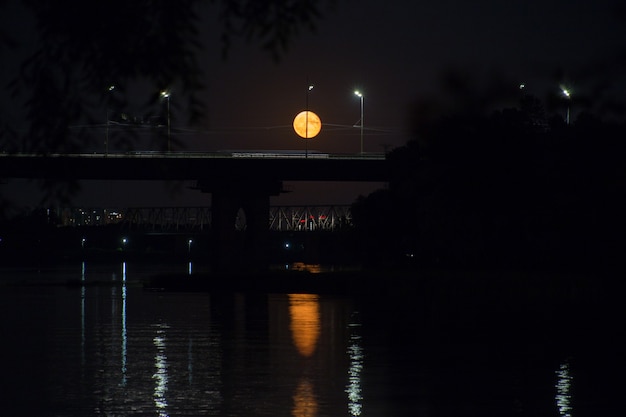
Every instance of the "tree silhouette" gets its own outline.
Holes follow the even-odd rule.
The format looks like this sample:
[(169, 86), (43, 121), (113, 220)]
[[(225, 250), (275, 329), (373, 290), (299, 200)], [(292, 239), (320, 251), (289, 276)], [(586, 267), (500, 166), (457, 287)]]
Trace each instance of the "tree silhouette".
[[(558, 118), (549, 125), (540, 102), (534, 97), (522, 96), (517, 107), (509, 107), (486, 114), (474, 110), (450, 112), (422, 125), (418, 138), (388, 154), (391, 175), (389, 190), (359, 200), (354, 206), (354, 220), (362, 242), (372, 242), (366, 257), (370, 261), (378, 255), (378, 262), (395, 264), (410, 252), (420, 265), (438, 265), (450, 267), (505, 268), (624, 268), (621, 253), (626, 247), (626, 222), (622, 214), (626, 208), (626, 173), (622, 159), (626, 146), (620, 138), (626, 133), (626, 125), (583, 113), (569, 126)], [(380, 213), (386, 213), (388, 229), (376, 226)]]
[[(159, 114), (153, 109), (161, 91), (175, 85), (178, 91), (175, 106), (185, 109), (191, 126), (207, 111), (202, 100), (204, 69), (199, 59), (200, 54), (210, 53), (227, 57), (233, 39), (240, 38), (256, 43), (277, 61), (288, 51), (289, 44), (302, 28), (313, 30), (323, 11), (330, 10), (335, 0), (226, 0), (205, 2), (198, 0), (140, 0), (128, 2), (119, 0), (87, 2), (75, 0), (46, 1), (42, 0), (23, 0), (19, 2), (0, 2), (0, 10), (12, 11), (22, 24), (16, 31), (0, 28), (0, 57), (8, 63), (21, 53), (21, 64), (8, 80), (0, 80), (7, 87), (13, 106), (23, 106), (27, 131), (21, 132), (17, 121), (0, 119), (0, 150), (4, 152), (33, 152), (45, 154), (56, 152), (77, 152), (102, 139), (102, 133), (95, 137), (91, 130), (80, 127), (103, 123), (105, 110), (107, 122), (115, 117), (108, 114), (110, 108), (121, 109), (128, 104), (125, 98), (133, 85), (148, 84), (152, 93), (143, 103), (146, 119), (153, 120)], [(201, 38), (204, 26), (213, 21), (220, 25), (221, 51), (206, 51)], [(112, 137), (118, 149), (133, 149), (133, 129), (127, 129), (124, 134)], [(155, 140), (164, 132), (154, 129)], [(165, 141), (157, 140), (162, 150)]]

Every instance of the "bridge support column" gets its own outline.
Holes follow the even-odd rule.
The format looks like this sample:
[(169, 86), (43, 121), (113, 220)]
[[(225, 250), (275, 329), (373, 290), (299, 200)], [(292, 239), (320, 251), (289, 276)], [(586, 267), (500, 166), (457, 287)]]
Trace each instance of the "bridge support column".
[[(221, 272), (252, 272), (266, 270), (269, 266), (269, 218), (270, 196), (279, 194), (282, 189), (282, 182), (267, 182), (252, 184), (248, 183), (231, 184), (227, 187), (219, 187), (211, 188), (212, 200), (211, 252), (210, 257), (213, 270)], [(245, 226), (243, 230), (237, 230), (237, 216), (241, 213), (245, 214)], [(207, 192), (206, 185), (200, 189)]]

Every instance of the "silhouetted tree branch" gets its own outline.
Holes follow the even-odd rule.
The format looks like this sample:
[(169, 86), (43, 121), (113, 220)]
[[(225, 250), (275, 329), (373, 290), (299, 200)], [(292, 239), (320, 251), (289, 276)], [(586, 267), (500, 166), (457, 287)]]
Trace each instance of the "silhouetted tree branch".
[[(190, 0), (85, 1), (71, 0), (23, 0), (18, 2), (0, 1), (0, 14), (4, 8), (15, 11), (17, 19), (24, 20), (17, 34), (0, 29), (0, 56), (9, 61), (20, 46), (26, 48), (17, 52), (24, 54), (19, 70), (10, 80), (0, 80), (8, 86), (13, 104), (24, 107), (27, 130), (23, 133), (15, 125), (15, 121), (0, 119), (0, 150), (6, 152), (35, 152), (44, 154), (56, 152), (77, 152), (102, 139), (102, 134), (95, 138), (91, 130), (80, 127), (108, 122), (110, 108), (123, 109), (128, 103), (126, 97), (132, 86), (143, 83), (148, 84), (153, 92), (143, 103), (146, 118), (153, 118), (160, 91), (176, 86), (178, 99), (171, 105), (184, 108), (189, 118), (188, 124), (193, 125), (206, 113), (206, 107), (202, 99), (203, 77), (207, 74), (198, 59), (200, 54), (208, 53), (200, 35), (212, 15), (219, 15), (222, 50), (213, 53), (227, 57), (233, 39), (240, 37), (256, 43), (278, 61), (288, 50), (289, 43), (302, 29), (313, 30), (322, 13), (332, 7), (334, 0), (216, 0), (212, 1)], [(111, 137), (119, 149), (132, 149), (135, 138), (131, 129), (124, 134)], [(153, 131), (153, 139), (163, 150), (162, 129)]]

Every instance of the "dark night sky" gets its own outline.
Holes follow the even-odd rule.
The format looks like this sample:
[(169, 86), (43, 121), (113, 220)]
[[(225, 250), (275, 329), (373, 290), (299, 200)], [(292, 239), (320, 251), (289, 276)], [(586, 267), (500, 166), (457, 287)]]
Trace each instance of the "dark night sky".
[[(236, 41), (227, 61), (220, 58), (218, 34), (209, 29), (207, 34), (206, 75), (208, 112), (202, 127), (173, 126), (190, 130), (182, 138), (188, 150), (211, 151), (221, 149), (304, 149), (304, 143), (291, 129), (292, 118), (305, 107), (307, 81), (315, 85), (309, 96), (309, 107), (321, 117), (323, 129), (308, 147), (326, 152), (357, 152), (359, 148), (359, 130), (351, 127), (360, 119), (360, 101), (353, 93), (356, 88), (364, 93), (365, 152), (380, 152), (387, 147), (402, 146), (410, 137), (410, 106), (414, 101), (441, 94), (441, 74), (450, 69), (472, 76), (477, 90), (498, 78), (514, 87), (523, 82), (538, 97), (560, 90), (555, 74), (560, 71), (572, 94), (589, 94), (598, 83), (606, 82), (620, 97), (624, 98), (624, 56), (626, 52), (626, 16), (622, 2), (606, 0), (589, 1), (563, 0), (499, 0), (375, 1), (343, 0), (319, 22), (316, 33), (302, 32), (292, 43), (285, 57), (277, 63), (255, 45)], [(89, 191), (77, 199), (77, 204), (102, 204), (102, 193), (114, 205), (203, 205), (207, 197), (192, 191), (177, 192), (171, 197), (161, 184), (141, 185), (153, 190), (153, 195), (145, 198), (136, 193), (131, 196), (116, 183), (89, 184)], [(380, 185), (331, 185), (323, 189), (295, 184), (293, 193), (274, 199), (273, 204), (349, 204), (360, 194), (365, 194)], [(10, 196), (23, 183), (14, 181), (3, 187)], [(31, 203), (33, 198), (17, 201), (23, 204)], [(177, 98), (173, 90), (172, 107)]]

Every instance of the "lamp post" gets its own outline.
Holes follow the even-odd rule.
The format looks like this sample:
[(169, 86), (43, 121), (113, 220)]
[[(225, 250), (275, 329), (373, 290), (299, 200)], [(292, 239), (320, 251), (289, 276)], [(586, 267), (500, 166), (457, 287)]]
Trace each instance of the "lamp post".
[(562, 93), (563, 93), (567, 100), (566, 120), (566, 124), (569, 125), (570, 123), (570, 103), (571, 95), (570, 91), (566, 89), (562, 89)]
[(309, 136), (308, 131), (309, 123), (308, 119), (309, 113), (309, 92), (314, 88), (313, 84), (308, 84), (307, 82), (308, 85), (306, 93), (305, 110), (305, 158), (308, 158), (308, 140)]
[(106, 124), (105, 145), (105, 156), (108, 156), (109, 134), (110, 118), (110, 110), (109, 105), (110, 97), (110, 93), (112, 93), (116, 86), (112, 85), (108, 87), (108, 91), (106, 103), (107, 108), (106, 111)]
[(360, 98), (360, 110), (361, 114), (360, 119), (360, 153), (363, 154), (363, 140), (364, 118), (363, 112), (364, 106), (364, 97), (362, 93), (361, 93), (357, 90), (358, 91), (354, 91), (354, 94)]
[(167, 146), (167, 151), (170, 152), (171, 150), (171, 138), (170, 117), (170, 93), (167, 91), (162, 91), (161, 93), (161, 97), (166, 99), (167, 101), (167, 135), (168, 139)]

